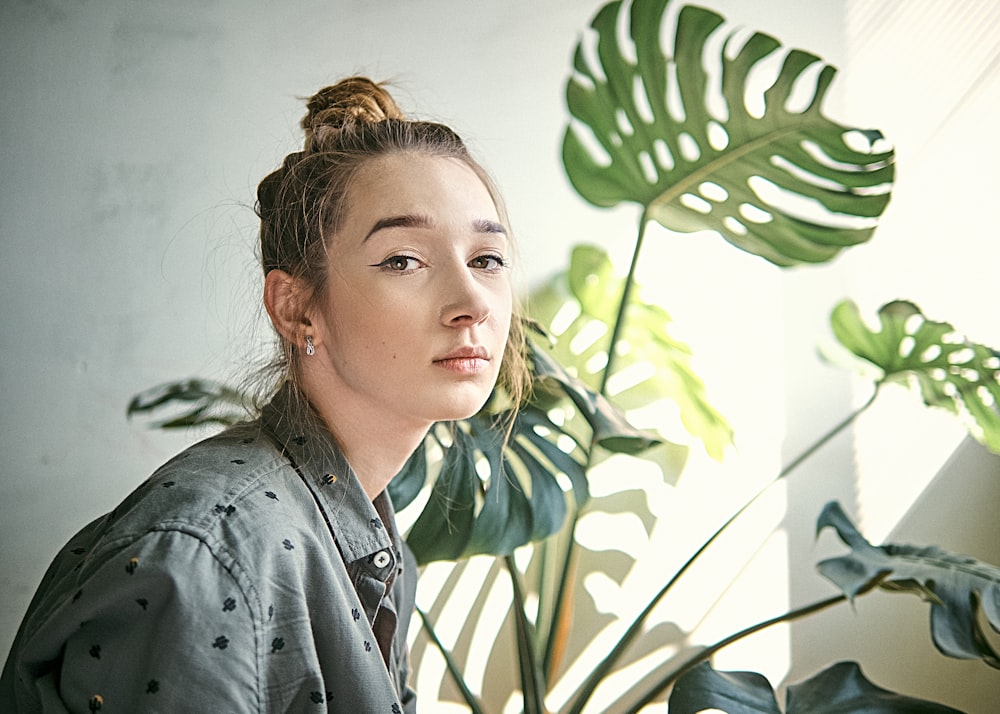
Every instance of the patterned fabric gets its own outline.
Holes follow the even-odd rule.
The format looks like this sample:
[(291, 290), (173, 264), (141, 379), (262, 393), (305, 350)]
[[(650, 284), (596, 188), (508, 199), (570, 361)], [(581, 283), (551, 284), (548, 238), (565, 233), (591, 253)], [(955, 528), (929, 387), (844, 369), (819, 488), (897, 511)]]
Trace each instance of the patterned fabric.
[(168, 462), (112, 512), (88, 525), (65, 546), (48, 570), (26, 614), (0, 680), (0, 710), (7, 712), (328, 712), (398, 714), (415, 711), (414, 693), (407, 686), (408, 664), (405, 639), (414, 603), (417, 564), (397, 534), (391, 503), (384, 492), (372, 502), (315, 414), (287, 386), (255, 422), (234, 427), (192, 447)]

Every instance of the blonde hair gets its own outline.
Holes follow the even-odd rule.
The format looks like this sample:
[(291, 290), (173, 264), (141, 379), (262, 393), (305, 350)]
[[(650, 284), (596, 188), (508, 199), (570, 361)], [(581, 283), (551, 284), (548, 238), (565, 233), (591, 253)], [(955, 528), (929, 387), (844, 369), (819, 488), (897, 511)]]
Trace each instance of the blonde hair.
[[(373, 159), (402, 152), (459, 159), (480, 178), (492, 198), (501, 221), (510, 226), (500, 192), (486, 170), (469, 153), (462, 139), (451, 128), (439, 123), (408, 120), (384, 86), (365, 77), (354, 76), (320, 90), (307, 100), (307, 113), (300, 123), (305, 133), (304, 150), (287, 155), (281, 167), (264, 178), (258, 186), (256, 212), (260, 219), (260, 253), (264, 275), (278, 268), (304, 283), (314, 300), (323, 295), (327, 277), (326, 241), (339, 230), (350, 198), (350, 189), (360, 169)], [(530, 383), (523, 324), (515, 307), (497, 385), (516, 406), (526, 398)], [(271, 377), (269, 386), (257, 392), (261, 400), (286, 381), (297, 382), (298, 345), (279, 336), (279, 354), (264, 371)]]

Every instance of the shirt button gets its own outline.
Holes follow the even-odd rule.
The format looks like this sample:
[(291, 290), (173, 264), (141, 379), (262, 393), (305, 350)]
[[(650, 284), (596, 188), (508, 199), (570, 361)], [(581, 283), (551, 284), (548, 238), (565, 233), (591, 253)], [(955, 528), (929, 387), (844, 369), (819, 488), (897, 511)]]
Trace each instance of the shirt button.
[(373, 559), (373, 564), (378, 568), (383, 568), (387, 566), (391, 563), (391, 556), (387, 551), (383, 550), (376, 553)]

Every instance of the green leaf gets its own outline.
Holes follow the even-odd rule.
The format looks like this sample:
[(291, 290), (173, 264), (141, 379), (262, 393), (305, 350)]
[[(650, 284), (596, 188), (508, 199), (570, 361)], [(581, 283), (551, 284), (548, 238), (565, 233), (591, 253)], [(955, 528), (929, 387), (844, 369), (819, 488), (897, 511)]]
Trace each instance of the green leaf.
[(387, 488), (391, 500), (396, 511), (401, 511), (411, 504), (417, 497), (427, 481), (427, 463), (426, 448), (427, 440), (425, 439), (410, 457), (402, 472), (394, 477)]
[(836, 306), (831, 316), (831, 324), (837, 340), (854, 354), (879, 368), (883, 374), (879, 383), (895, 383), (918, 388), (925, 404), (965, 415), (971, 435), (994, 453), (1000, 453), (1000, 351), (967, 340), (948, 323), (929, 321), (913, 303), (905, 301), (889, 302), (880, 308), (878, 314), (881, 329), (873, 330), (864, 321), (856, 304), (848, 299)]
[[(570, 498), (577, 509), (589, 500), (586, 447), (592, 434), (606, 450), (635, 454), (661, 443), (656, 437), (631, 426), (614, 406), (567, 372), (542, 349), (529, 342), (529, 356), (535, 387), (532, 397), (517, 414), (506, 443), (502, 426), (512, 416), (506, 412), (491, 414), (488, 407), (472, 418), (434, 427), (423, 444), (389, 485), (390, 495), (399, 509), (413, 502), (420, 489), (429, 488), (428, 501), (406, 537), (420, 564), (480, 554), (507, 555), (526, 543), (548, 537), (564, 525)], [(554, 416), (567, 409), (577, 417), (570, 425)], [(580, 421), (587, 427), (587, 435), (575, 433)]]
[(126, 414), (130, 418), (137, 414), (151, 416), (164, 410), (180, 412), (168, 418), (162, 418), (150, 423), (151, 428), (171, 429), (210, 425), (215, 426), (228, 426), (248, 418), (243, 394), (238, 390), (222, 383), (205, 379), (193, 378), (158, 385), (134, 396), (128, 404)]
[[(855, 662), (839, 662), (806, 681), (787, 687), (786, 714), (961, 714), (958, 710), (942, 705), (897, 694), (879, 687), (869, 681)], [(668, 707), (671, 714), (695, 714), (706, 709), (717, 708), (729, 714), (781, 714), (770, 683), (761, 675), (749, 672), (718, 672), (706, 662), (694, 668), (677, 682), (671, 694)]]
[(436, 560), (452, 560), (460, 557), (470, 537), (475, 520), (479, 478), (476, 468), (477, 450), (473, 437), (461, 428), (461, 423), (456, 423), (451, 431), (454, 440), (450, 447), (445, 448), (438, 475), (434, 482), (429, 500), (406, 538), (420, 563)]
[(650, 434), (635, 429), (627, 422), (622, 413), (612, 406), (604, 396), (590, 389), (581, 381), (575, 378), (543, 350), (535, 349), (532, 354), (535, 367), (535, 373), (540, 380), (554, 380), (562, 389), (591, 425), (596, 443), (609, 450), (621, 453), (640, 453), (661, 441)]
[(994, 631), (1000, 632), (1000, 569), (963, 555), (953, 554), (935, 546), (919, 547), (904, 545), (872, 546), (857, 530), (837, 503), (830, 502), (818, 519), (817, 533), (827, 526), (835, 529), (842, 541), (853, 549), (850, 554), (818, 563), (818, 571), (832, 581), (850, 598), (875, 587), (891, 591), (911, 592), (931, 602), (931, 632), (934, 643), (941, 652), (952, 657), (981, 659), (992, 667), (1000, 668), (1000, 655), (991, 645), (978, 617), (980, 610)]
[(787, 714), (901, 714), (962, 714), (958, 710), (939, 704), (894, 693), (876, 686), (865, 677), (857, 662), (841, 662), (831, 666), (805, 682), (789, 686), (787, 694)]
[[(726, 421), (708, 402), (704, 385), (691, 367), (691, 348), (668, 335), (670, 316), (658, 305), (646, 303), (636, 296), (636, 289), (628, 309), (624, 330), (619, 338), (610, 398), (618, 408), (629, 411), (667, 400), (675, 404), (683, 427), (692, 436), (702, 441), (708, 453), (718, 460), (732, 440), (732, 430)], [(569, 269), (530, 296), (528, 302), (530, 314), (556, 336), (551, 363), (564, 365), (594, 390), (598, 389), (607, 361), (607, 349), (625, 279), (617, 276), (606, 253), (594, 246), (578, 245), (573, 250)], [(608, 446), (607, 440), (602, 437), (601, 446)], [(574, 399), (582, 409), (584, 404)], [(622, 379), (616, 384), (615, 375)]]
[(672, 691), (669, 699), (668, 708), (671, 714), (695, 714), (705, 709), (718, 708), (730, 714), (756, 714), (763, 712), (770, 714), (781, 714), (775, 695), (767, 679), (762, 675), (752, 672), (719, 672), (704, 662), (679, 679)]
[[(809, 52), (784, 49), (775, 38), (756, 32), (746, 39), (740, 29), (725, 26), (722, 16), (701, 7), (683, 6), (677, 14), (672, 48), (661, 47), (660, 36), (670, 0), (638, 0), (605, 4), (591, 22), (593, 32), (578, 42), (565, 95), (572, 120), (563, 137), (563, 162), (572, 185), (589, 203), (605, 207), (628, 201), (644, 206), (650, 218), (679, 233), (713, 229), (735, 246), (781, 266), (829, 261), (843, 248), (868, 241), (889, 201), (894, 174), (894, 151), (875, 149), (882, 135), (877, 131), (854, 129), (825, 118), (820, 107), (837, 70)], [(619, 25), (627, 27), (628, 41), (620, 39)], [(767, 67), (775, 62), (780, 66), (769, 76)], [(762, 103), (762, 113), (750, 107)]]

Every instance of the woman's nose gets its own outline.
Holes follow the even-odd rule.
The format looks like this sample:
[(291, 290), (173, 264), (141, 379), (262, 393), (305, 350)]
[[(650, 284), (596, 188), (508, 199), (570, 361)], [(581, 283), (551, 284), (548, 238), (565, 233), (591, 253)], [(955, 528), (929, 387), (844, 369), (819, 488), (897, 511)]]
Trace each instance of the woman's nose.
[(443, 277), (445, 284), (443, 291), (443, 300), (441, 310), (441, 320), (444, 325), (458, 327), (478, 324), (486, 320), (490, 314), (490, 306), (486, 292), (486, 288), (477, 281), (467, 267), (459, 273)]

